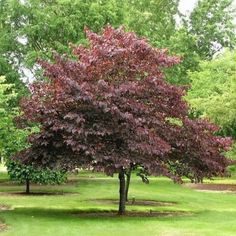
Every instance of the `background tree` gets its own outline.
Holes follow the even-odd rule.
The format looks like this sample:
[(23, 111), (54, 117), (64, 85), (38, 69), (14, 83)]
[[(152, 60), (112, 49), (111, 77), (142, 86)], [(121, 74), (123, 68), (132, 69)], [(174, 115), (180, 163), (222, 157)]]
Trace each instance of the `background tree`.
[(13, 104), (17, 96), (17, 94), (14, 89), (14, 85), (12, 84), (6, 83), (5, 78), (0, 76), (0, 151), (1, 161), (2, 163), (10, 156), (17, 151), (21, 149), (26, 147), (26, 143), (25, 140), (27, 136), (30, 133), (26, 130), (18, 129), (14, 126), (13, 119), (18, 113), (16, 108), (12, 107), (12, 102)]
[(223, 0), (219, 1), (211, 0), (199, 0), (196, 6), (191, 14), (188, 22), (189, 26), (189, 32), (196, 37), (196, 47), (195, 49), (198, 54), (203, 60), (208, 59), (212, 59), (213, 55), (220, 50), (225, 47), (231, 48), (231, 49), (235, 47), (236, 40), (235, 35), (235, 24), (232, 22), (235, 16), (233, 6), (232, 7), (233, 0)]
[(26, 189), (25, 187), (25, 192), (26, 194), (30, 194), (30, 185), (31, 183), (42, 184), (48, 184), (52, 185), (57, 184), (61, 184), (65, 182), (67, 178), (66, 172), (60, 170), (58, 171), (53, 171), (49, 169), (37, 169), (31, 165), (23, 165), (17, 162), (10, 159), (10, 160), (7, 161), (7, 170), (11, 180), (17, 181), (17, 182), (21, 183), (25, 183)]
[[(17, 54), (18, 48), (17, 36), (16, 32), (12, 29), (14, 25), (9, 22), (11, 12), (9, 8), (9, 1), (5, 0), (0, 0), (0, 76), (5, 76), (6, 82), (7, 83), (14, 84), (15, 88), (16, 90), (17, 88), (17, 96), (14, 100), (15, 105), (16, 105), (19, 98), (19, 97), (27, 94), (27, 90), (25, 85), (24, 84), (20, 79), (20, 75), (18, 72), (19, 67), (17, 66), (18, 62), (18, 58)], [(10, 101), (13, 103), (13, 100)]]
[[(200, 70), (189, 74), (192, 84), (191, 89), (189, 90), (186, 98), (193, 108), (197, 116), (208, 117), (213, 121), (222, 127), (221, 132), (222, 135), (228, 135), (236, 139), (235, 114), (236, 102), (235, 92), (236, 84), (235, 80), (236, 70), (236, 52), (227, 50), (222, 54), (218, 56), (211, 61), (202, 61), (200, 64)], [(231, 154), (232, 157), (236, 155), (234, 150)]]
[[(32, 96), (21, 101), (21, 108), (23, 113), (18, 121), (28, 124), (35, 123), (40, 123), (40, 132), (31, 135), (29, 139), (31, 146), (17, 154), (15, 158), (23, 163), (54, 168), (73, 169), (77, 167), (91, 167), (95, 170), (102, 171), (109, 175), (118, 173), (120, 184), (120, 193), (119, 214), (125, 214), (125, 173), (132, 166), (141, 166), (147, 174), (167, 176), (175, 181), (181, 181), (181, 176), (179, 172), (173, 172), (170, 166), (176, 162), (188, 166), (190, 172), (199, 177), (210, 177), (225, 174), (229, 162), (221, 152), (229, 148), (231, 141), (226, 138), (217, 137), (213, 135), (218, 128), (204, 120), (191, 120), (187, 117), (188, 111), (187, 104), (181, 99), (184, 94), (183, 89), (169, 84), (164, 80), (162, 68), (170, 67), (179, 62), (179, 58), (168, 56), (165, 51), (150, 47), (145, 39), (140, 39), (133, 33), (126, 33), (121, 29), (116, 30), (111, 27), (106, 27), (101, 35), (86, 31), (89, 42), (89, 47), (83, 46), (74, 47), (73, 54), (77, 59), (71, 59), (65, 56), (55, 56), (55, 63), (41, 62), (48, 80), (34, 83), (31, 88)], [(173, 119), (180, 122), (172, 122)]]
[(125, 5), (127, 8), (125, 12), (125, 17), (126, 23), (128, 30), (131, 30), (138, 34), (138, 35), (143, 36), (149, 39), (153, 46), (160, 47), (166, 46), (170, 39), (175, 33), (177, 29), (176, 28), (176, 15), (180, 15), (178, 8), (179, 0), (165, 0), (167, 1), (159, 0), (153, 1), (143, 0), (135, 2), (131, 0), (125, 0)]
[(67, 1), (52, 1), (32, 0), (24, 1), (24, 2), (16, 0), (11, 1), (5, 0), (0, 0), (6, 2), (7, 5), (5, 23), (6, 27), (11, 27), (11, 29), (15, 34), (13, 39), (16, 46), (11, 48), (12, 51), (16, 56), (19, 66), (28, 68), (34, 75), (36, 67), (36, 62), (38, 58), (42, 58), (47, 59), (52, 58), (52, 50), (62, 53), (68, 52), (68, 43), (80, 43), (85, 41), (85, 37), (83, 32), (85, 25), (96, 31), (100, 30), (104, 25), (109, 24), (116, 26), (120, 25), (123, 20), (123, 13), (122, 2), (118, 2), (113, 0), (93, 0), (85, 1), (81, 0)]
[(235, 10), (233, 7), (233, 0), (213, 1), (215, 0), (198, 0), (193, 10), (190, 14), (190, 16), (181, 16), (180, 21), (182, 22), (168, 41), (164, 42), (167, 48), (169, 48), (171, 52), (182, 57), (182, 63), (177, 67), (171, 70), (166, 74), (169, 81), (175, 84), (191, 84), (191, 80), (188, 75), (187, 71), (195, 71), (199, 70), (199, 64), (200, 60), (211, 60), (215, 54), (224, 48), (227, 47), (231, 49), (235, 48), (236, 41), (235, 32), (234, 14)]

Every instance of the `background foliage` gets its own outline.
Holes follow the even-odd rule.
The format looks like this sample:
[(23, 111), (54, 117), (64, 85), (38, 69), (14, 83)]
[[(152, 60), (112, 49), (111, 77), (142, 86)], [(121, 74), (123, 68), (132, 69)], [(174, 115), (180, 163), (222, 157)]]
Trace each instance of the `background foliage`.
[(189, 73), (190, 78), (192, 82), (191, 84), (191, 88), (188, 92), (187, 99), (192, 106), (201, 116), (208, 117), (214, 122), (223, 127), (226, 135), (230, 135), (236, 138), (235, 128), (236, 110), (236, 97), (235, 93), (236, 85), (236, 51), (227, 51), (210, 61), (202, 61), (200, 64), (200, 70), (198, 71)]

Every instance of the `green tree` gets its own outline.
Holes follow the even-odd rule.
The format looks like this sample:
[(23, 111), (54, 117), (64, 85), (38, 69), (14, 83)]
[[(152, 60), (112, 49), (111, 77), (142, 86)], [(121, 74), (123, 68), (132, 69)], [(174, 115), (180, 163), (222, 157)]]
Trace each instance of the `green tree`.
[(126, 0), (125, 3), (126, 10), (125, 13), (125, 24), (129, 30), (133, 31), (139, 35), (148, 38), (153, 46), (160, 47), (166, 47), (170, 39), (176, 31), (176, 18), (175, 20), (176, 15), (179, 15), (178, 7), (179, 3), (179, 0), (164, 0), (166, 1), (160, 0), (142, 0), (138, 1), (130, 0)]
[(11, 13), (9, 7), (9, 1), (5, 0), (0, 0), (0, 75), (5, 76), (7, 84), (8, 83), (12, 83), (14, 84), (17, 91), (18, 95), (15, 99), (15, 104), (18, 99), (21, 95), (26, 95), (27, 91), (27, 90), (24, 84), (20, 79), (20, 75), (18, 71), (19, 67), (18, 65), (19, 63), (18, 57), (17, 53), (21, 51), (19, 49), (18, 51), (19, 44), (17, 40), (17, 32), (14, 31), (10, 19), (10, 15)]
[(235, 24), (233, 23), (235, 8), (234, 10), (232, 4), (233, 0), (199, 0), (196, 6), (190, 16), (188, 23), (189, 32), (196, 37), (196, 51), (201, 58), (202, 59), (211, 59), (216, 52), (220, 50), (224, 47), (233, 48), (235, 47), (236, 40), (235, 35)]
[(61, 184), (65, 182), (67, 178), (66, 172), (61, 170), (57, 171), (55, 170), (53, 171), (47, 168), (45, 169), (36, 169), (31, 165), (24, 165), (10, 159), (7, 163), (7, 170), (11, 180), (17, 181), (17, 182), (21, 183), (25, 183), (26, 188), (25, 189), (25, 193), (28, 194), (30, 193), (30, 185), (31, 183), (44, 184), (52, 184), (50, 185), (57, 184)]
[[(222, 135), (227, 135), (231, 136), (236, 140), (236, 127), (235, 123), (236, 117), (236, 97), (235, 93), (236, 85), (236, 51), (231, 51), (227, 50), (226, 52), (220, 55), (211, 61), (202, 61), (200, 64), (200, 70), (198, 71), (189, 73), (189, 76), (192, 81), (192, 86), (188, 93), (186, 97), (187, 100), (193, 108), (194, 114), (196, 116), (208, 117), (212, 121), (216, 123), (222, 127), (221, 132)], [(236, 159), (236, 145), (229, 154), (230, 157)]]
[(93, 0), (55, 1), (57, 0), (49, 1), (35, 0), (23, 1), (14, 0), (9, 2), (9, 13), (10, 21), (7, 23), (12, 25), (12, 29), (24, 42), (23, 44), (19, 42), (20, 46), (16, 48), (18, 59), (22, 61), (24, 65), (30, 69), (32, 69), (35, 63), (38, 58), (51, 58), (52, 49), (60, 53), (68, 52), (68, 44), (70, 43), (77, 44), (85, 41), (84, 30), (85, 25), (97, 32), (103, 25), (110, 24), (116, 26), (120, 25), (123, 21), (122, 4), (114, 0)]
[(168, 43), (168, 47), (170, 50), (170, 52), (176, 54), (181, 57), (181, 63), (177, 66), (169, 69), (171, 70), (166, 71), (166, 74), (167, 80), (173, 84), (179, 84), (183, 85), (190, 84), (190, 80), (188, 75), (188, 71), (194, 71), (198, 70), (199, 66), (200, 56), (197, 52), (196, 49), (196, 40), (195, 36), (190, 33), (186, 27), (181, 27), (180, 29), (176, 30), (176, 31), (171, 37)]
[(235, 29), (235, 25), (233, 22), (234, 16), (234, 10), (232, 4), (233, 0), (199, 0), (189, 17), (185, 16), (180, 17), (182, 24), (174, 33), (170, 39), (167, 46), (171, 52), (180, 55), (182, 58), (182, 63), (177, 67), (172, 69), (167, 75), (170, 82), (181, 84), (190, 84), (191, 80), (188, 75), (188, 71), (195, 71), (199, 69), (199, 64), (200, 60), (211, 60), (214, 55), (224, 47), (234, 48), (236, 42)]
[(14, 85), (6, 83), (6, 81), (5, 77), (1, 76), (0, 77), (0, 153), (2, 163), (6, 158), (10, 156), (17, 151), (21, 149), (26, 147), (26, 143), (25, 140), (30, 131), (22, 129), (17, 129), (14, 125), (13, 120), (14, 116), (18, 114), (17, 109), (13, 107), (12, 108), (12, 104), (15, 100), (17, 96), (17, 94), (14, 89)]

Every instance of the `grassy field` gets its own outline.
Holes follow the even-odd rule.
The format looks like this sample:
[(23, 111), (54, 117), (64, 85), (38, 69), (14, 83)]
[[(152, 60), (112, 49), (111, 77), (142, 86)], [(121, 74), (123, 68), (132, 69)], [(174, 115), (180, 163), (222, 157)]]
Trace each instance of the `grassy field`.
[[(165, 206), (139, 206), (133, 205), (126, 208), (130, 211), (144, 211), (148, 212), (152, 211), (161, 213), (172, 212), (173, 214), (165, 216), (160, 214), (158, 217), (140, 217), (92, 215), (83, 215), (83, 211), (91, 212), (117, 209), (117, 204), (99, 201), (99, 199), (118, 199), (118, 181), (116, 176), (113, 178), (107, 177), (101, 174), (87, 173), (83, 173), (77, 176), (72, 176), (70, 180), (67, 184), (59, 186), (32, 186), (33, 192), (64, 192), (64, 195), (33, 195), (27, 196), (13, 193), (17, 191), (23, 191), (23, 185), (12, 184), (8, 181), (6, 173), (0, 173), (0, 205), (4, 204), (12, 207), (12, 210), (0, 211), (0, 220), (9, 226), (6, 230), (0, 233), (3, 236), (75, 236), (143, 236), (227, 236), (236, 235), (236, 193), (214, 192), (202, 192), (187, 188), (187, 187), (174, 184), (169, 180), (165, 178), (151, 178), (148, 185), (144, 184), (136, 176), (132, 180), (130, 190), (130, 194), (131, 198), (146, 200), (166, 201), (176, 203)], [(219, 182), (227, 183), (227, 179), (221, 180), (219, 179), (215, 182)], [(234, 184), (235, 179), (230, 179), (229, 182)], [(176, 212), (182, 213), (176, 216)]]

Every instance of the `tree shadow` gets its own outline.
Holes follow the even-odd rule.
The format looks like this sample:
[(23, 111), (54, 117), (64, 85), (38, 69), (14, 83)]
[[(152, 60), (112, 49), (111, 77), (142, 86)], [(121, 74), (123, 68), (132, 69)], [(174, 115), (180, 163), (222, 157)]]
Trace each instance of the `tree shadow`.
[(33, 207), (31, 208), (16, 208), (10, 211), (0, 212), (0, 215), (3, 217), (8, 215), (8, 217), (20, 218), (24, 219), (25, 218), (47, 218), (60, 220), (73, 220), (71, 219), (78, 220), (95, 220), (99, 218), (110, 220), (120, 218), (126, 218), (131, 220), (139, 218), (152, 219), (155, 217), (159, 218), (174, 217), (188, 217), (193, 215), (196, 213), (184, 211), (127, 211), (127, 214), (123, 216), (119, 216), (117, 210), (111, 209), (105, 210), (100, 208), (74, 209), (69, 209), (65, 208), (61, 209), (49, 208), (37, 208)]
[(30, 196), (49, 196), (72, 195), (79, 195), (81, 194), (77, 192), (73, 192), (57, 191), (46, 191), (40, 190), (42, 191), (34, 191), (36, 190), (32, 191), (28, 193), (27, 193), (24, 191), (12, 191), (4, 192), (0, 192), (0, 196), (18, 196), (16, 197), (23, 196), (25, 197)]

